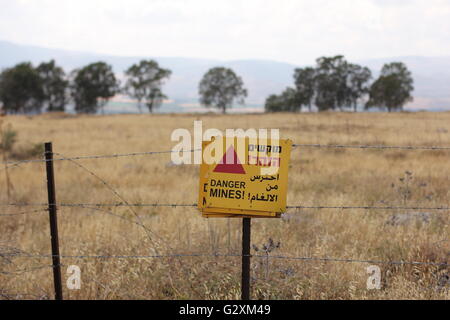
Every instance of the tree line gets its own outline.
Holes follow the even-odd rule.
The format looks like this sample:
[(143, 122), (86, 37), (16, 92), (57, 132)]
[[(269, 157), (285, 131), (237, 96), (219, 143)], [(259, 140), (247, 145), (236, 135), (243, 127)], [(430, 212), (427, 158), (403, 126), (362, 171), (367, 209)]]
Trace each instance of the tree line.
[(314, 105), (318, 111), (337, 110), (358, 110), (358, 105), (363, 105), (365, 109), (373, 108), (386, 109), (390, 112), (394, 110), (402, 110), (406, 103), (412, 101), (413, 81), (411, 73), (403, 63), (395, 62), (384, 65), (378, 78), (372, 83), (372, 74), (369, 68), (347, 62), (342, 55), (331, 57), (322, 57), (317, 59), (315, 67), (296, 68), (294, 74), (294, 87), (288, 87), (279, 95), (273, 94), (266, 99), (265, 108), (266, 112), (296, 112), (305, 108), (311, 111)]
[(136, 100), (140, 111), (144, 105), (151, 113), (160, 106), (166, 97), (161, 90), (163, 83), (171, 76), (171, 71), (160, 67), (157, 62), (150, 60), (143, 60), (125, 70), (125, 81), (122, 85), (115, 75), (110, 65), (104, 62), (98, 62), (90, 64), (82, 68), (73, 70), (68, 76), (63, 69), (52, 60), (42, 63), (35, 67), (30, 62), (20, 63), (11, 68), (4, 69), (0, 75), (0, 101), (2, 105), (3, 112), (7, 114), (32, 113), (64, 111), (67, 104), (73, 102), (76, 113), (96, 113), (103, 108), (110, 99), (120, 93), (126, 94)]
[[(143, 60), (129, 67), (125, 72), (125, 80), (123, 86), (116, 77), (110, 65), (100, 61), (75, 70), (68, 74), (52, 60), (34, 67), (30, 62), (20, 63), (13, 67), (5, 69), (0, 73), (0, 101), (4, 113), (10, 114), (64, 111), (67, 103), (73, 103), (75, 112), (80, 113), (95, 113), (102, 111), (110, 99), (121, 92), (135, 99), (140, 113), (145, 106), (150, 113), (157, 109), (167, 97), (162, 91), (162, 87), (172, 74), (171, 70), (160, 67), (155, 60)], [(413, 80), (410, 72), (403, 63), (397, 62), (384, 65), (378, 78), (371, 83), (373, 73), (366, 67), (347, 62), (343, 56), (320, 57), (315, 67), (296, 68), (294, 74), (294, 87), (288, 87), (279, 95), (271, 95), (266, 99), (265, 112), (297, 112), (305, 109), (311, 111), (315, 105), (318, 111), (337, 110), (357, 110), (359, 105), (363, 102), (366, 109), (376, 107), (390, 111), (401, 110), (406, 103), (412, 100)], [(241, 77), (230, 68), (216, 67), (207, 71), (199, 83), (198, 90), (201, 104), (207, 107), (215, 107), (224, 113), (236, 103), (244, 104), (248, 92)]]

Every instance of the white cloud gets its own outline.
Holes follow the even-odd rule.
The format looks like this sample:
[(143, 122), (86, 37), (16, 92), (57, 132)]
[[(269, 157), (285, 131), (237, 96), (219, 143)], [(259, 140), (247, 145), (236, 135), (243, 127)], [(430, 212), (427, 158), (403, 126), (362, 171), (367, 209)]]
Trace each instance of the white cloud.
[(176, 56), (203, 57), (221, 59), (242, 59), (249, 58), (272, 59), (300, 64), (310, 64), (317, 56), (342, 53), (352, 59), (408, 55), (450, 55), (450, 2), (445, 0), (368, 0), (310, 1), (288, 0), (229, 0), (225, 1), (207, 0), (63, 0), (0, 0), (0, 39), (29, 44), (123, 55)]

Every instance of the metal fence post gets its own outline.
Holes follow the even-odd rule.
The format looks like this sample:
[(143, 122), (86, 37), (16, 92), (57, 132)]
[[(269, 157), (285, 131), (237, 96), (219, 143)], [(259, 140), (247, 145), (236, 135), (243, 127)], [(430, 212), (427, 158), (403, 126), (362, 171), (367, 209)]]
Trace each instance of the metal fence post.
[(250, 300), (250, 253), (251, 231), (251, 218), (243, 218), (242, 241), (242, 270), (241, 293), (241, 300)]
[(63, 300), (62, 289), (61, 272), (60, 259), (59, 246), (58, 231), (57, 216), (56, 195), (54, 174), (53, 161), (53, 157), (52, 144), (53, 143), (49, 142), (45, 144), (45, 153), (46, 167), (47, 179), (48, 201), (49, 218), (50, 224), (51, 243), (52, 251), (53, 273), (54, 280), (55, 300)]

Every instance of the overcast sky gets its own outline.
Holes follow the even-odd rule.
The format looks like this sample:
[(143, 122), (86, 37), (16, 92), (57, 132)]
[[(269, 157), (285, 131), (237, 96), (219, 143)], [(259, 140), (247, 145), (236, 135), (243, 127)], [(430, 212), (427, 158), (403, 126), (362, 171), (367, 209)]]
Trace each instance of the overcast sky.
[(316, 57), (324, 55), (343, 54), (350, 59), (359, 59), (413, 55), (437, 56), (450, 55), (450, 0), (331, 0), (327, 1), (275, 0), (266, 1), (262, 0), (119, 0), (0, 0), (0, 39), (17, 43), (118, 55), (196, 57), (218, 59), (269, 59), (299, 64), (312, 63)]

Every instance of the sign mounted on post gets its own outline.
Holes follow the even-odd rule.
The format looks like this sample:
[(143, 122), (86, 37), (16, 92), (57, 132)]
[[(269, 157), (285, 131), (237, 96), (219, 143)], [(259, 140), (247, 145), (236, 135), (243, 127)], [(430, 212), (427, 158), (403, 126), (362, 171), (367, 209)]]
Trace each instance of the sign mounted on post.
[(203, 142), (202, 154), (203, 158), (200, 170), (200, 177), (198, 207), (205, 217), (279, 217), (286, 209), (286, 201), (289, 163), (292, 144), (291, 140), (280, 140), (220, 137), (208, 142)]

